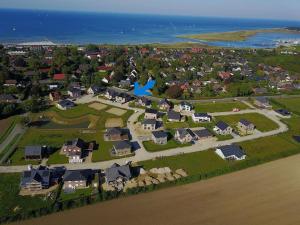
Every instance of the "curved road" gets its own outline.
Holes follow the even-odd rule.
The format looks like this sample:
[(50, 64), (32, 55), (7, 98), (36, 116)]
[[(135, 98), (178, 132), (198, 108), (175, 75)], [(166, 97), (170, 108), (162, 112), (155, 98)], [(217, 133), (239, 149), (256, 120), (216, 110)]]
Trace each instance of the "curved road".
[[(132, 140), (139, 143), (141, 148), (137, 150), (135, 156), (130, 157), (126, 158), (94, 163), (73, 164), (69, 164), (53, 165), (54, 166), (64, 166), (69, 169), (83, 169), (87, 168), (96, 169), (104, 169), (111, 166), (114, 163), (123, 164), (127, 161), (131, 161), (136, 162), (153, 159), (160, 157), (172, 156), (182, 154), (195, 152), (207, 150), (209, 149), (240, 142), (252, 140), (264, 137), (271, 136), (288, 131), (288, 126), (280, 121), (281, 117), (274, 111), (259, 109), (253, 109), (243, 110), (239, 112), (229, 112), (211, 113), (212, 116), (217, 116), (239, 114), (254, 113), (258, 113), (263, 115), (275, 122), (278, 126), (277, 130), (273, 130), (268, 132), (258, 132), (254, 134), (242, 137), (238, 136), (232, 139), (223, 141), (208, 140), (199, 142), (197, 142), (191, 146), (185, 147), (181, 147), (163, 151), (157, 152), (147, 152), (138, 138), (136, 133), (134, 129), (134, 123), (137, 119), (144, 111), (143, 109), (139, 109), (133, 108), (128, 106), (128, 104), (123, 105), (87, 95), (80, 99), (79, 99), (77, 103), (84, 103), (95, 102), (95, 101), (114, 106), (119, 107), (126, 109), (130, 109), (136, 112), (128, 119), (128, 123), (127, 125), (130, 130), (132, 136)], [(0, 166), (0, 173), (20, 172), (27, 169), (27, 166)]]

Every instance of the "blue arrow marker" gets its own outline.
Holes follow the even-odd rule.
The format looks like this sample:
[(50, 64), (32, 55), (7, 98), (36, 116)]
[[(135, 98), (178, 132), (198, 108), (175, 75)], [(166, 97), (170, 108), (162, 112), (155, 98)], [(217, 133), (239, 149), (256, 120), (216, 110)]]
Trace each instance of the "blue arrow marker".
[(140, 86), (138, 82), (135, 82), (134, 85), (134, 95), (139, 96), (149, 96), (152, 94), (148, 91), (153, 88), (156, 82), (155, 80), (151, 80), (149, 81), (148, 81), (146, 85), (143, 87)]

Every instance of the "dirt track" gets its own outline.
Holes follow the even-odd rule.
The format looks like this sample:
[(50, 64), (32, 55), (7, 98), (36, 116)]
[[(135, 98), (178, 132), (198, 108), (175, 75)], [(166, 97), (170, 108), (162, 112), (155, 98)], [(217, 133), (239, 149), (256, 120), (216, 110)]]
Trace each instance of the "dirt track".
[(280, 160), (239, 172), (184, 186), (176, 187), (107, 202), (52, 215), (34, 220), (24, 222), (19, 224), (26, 225), (31, 225), (35, 224), (44, 225), (115, 225), (119, 224), (126, 225), (216, 225), (299, 225), (300, 223), (300, 154), (289, 158)]

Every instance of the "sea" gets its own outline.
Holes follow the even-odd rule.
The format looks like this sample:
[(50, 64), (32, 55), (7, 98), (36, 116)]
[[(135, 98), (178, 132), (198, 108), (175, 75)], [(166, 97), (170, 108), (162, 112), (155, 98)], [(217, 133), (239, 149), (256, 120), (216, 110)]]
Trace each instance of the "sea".
[(98, 44), (140, 44), (190, 42), (199, 42), (214, 46), (233, 47), (262, 48), (271, 48), (276, 47), (278, 41), (293, 41), (300, 40), (300, 34), (272, 33), (261, 33), (241, 42), (207, 42), (176, 37), (179, 35), (246, 30), (271, 28), (300, 27), (300, 21), (285, 21), (277, 20), (255, 19), (218, 18), (208, 17), (176, 16), (130, 14), (101, 13), (83, 12), (46, 11), (38, 10), (30, 10), (0, 9), (0, 43), (7, 44), (14, 44), (26, 42), (31, 42), (50, 41), (59, 44), (77, 44), (79, 45), (91, 43)]

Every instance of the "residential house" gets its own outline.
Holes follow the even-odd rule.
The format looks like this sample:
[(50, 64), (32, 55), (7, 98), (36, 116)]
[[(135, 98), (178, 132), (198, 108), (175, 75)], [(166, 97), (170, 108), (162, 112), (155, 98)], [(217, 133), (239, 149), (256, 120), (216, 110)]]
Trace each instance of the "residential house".
[(127, 79), (125, 80), (121, 80), (119, 83), (119, 87), (123, 89), (130, 89), (131, 87), (131, 81)]
[(144, 118), (147, 119), (155, 119), (155, 121), (158, 117), (158, 111), (154, 109), (146, 109), (145, 112)]
[(225, 145), (227, 146), (218, 147), (215, 151), (216, 154), (219, 155), (222, 159), (227, 160), (244, 160), (246, 158), (246, 154), (245, 153), (241, 148), (240, 146), (236, 145)]
[(71, 141), (67, 141), (62, 147), (61, 152), (66, 155), (69, 159), (69, 163), (81, 163), (83, 162), (84, 152), (87, 148), (87, 143), (85, 143), (82, 139), (78, 138), (76, 139)]
[(222, 80), (229, 80), (233, 75), (233, 73), (227, 72), (222, 71), (224, 72), (219, 72), (218, 75)]
[(181, 114), (172, 110), (170, 110), (169, 112), (168, 110), (167, 116), (167, 120), (171, 122), (180, 122), (181, 120)]
[(131, 96), (127, 94), (122, 92), (123, 93), (118, 93), (115, 97), (115, 101), (122, 104), (126, 103), (132, 100), (132, 97)]
[(259, 97), (255, 99), (254, 102), (255, 105), (261, 108), (270, 109), (272, 109), (272, 106), (269, 101), (266, 97)]
[(44, 148), (41, 146), (26, 146), (24, 152), (24, 156), (25, 160), (42, 160), (44, 156), (45, 152), (45, 148)]
[(96, 95), (101, 93), (105, 91), (106, 88), (101, 86), (96, 85), (92, 85), (88, 90), (87, 93), (92, 95)]
[(291, 115), (291, 114), (288, 110), (284, 109), (279, 109), (275, 111), (282, 116), (286, 117), (290, 117)]
[(130, 142), (128, 141), (118, 141), (120, 142), (116, 142), (113, 146), (112, 153), (111, 151), (112, 155), (117, 156), (123, 156), (130, 155), (132, 152), (132, 146)]
[(255, 129), (255, 125), (252, 123), (244, 119), (242, 119), (238, 122), (237, 126), (239, 130), (243, 135), (252, 134), (253, 134), (253, 133)]
[(194, 138), (196, 137), (194, 133), (189, 129), (181, 128), (180, 128), (176, 130), (175, 135), (175, 139), (178, 141), (183, 144), (184, 143), (189, 143), (196, 139)]
[(148, 130), (152, 131), (156, 130), (156, 126), (157, 122), (155, 119), (144, 119), (144, 121), (142, 123), (142, 127), (144, 130)]
[(4, 84), (3, 85), (3, 86), (8, 87), (13, 87), (17, 85), (17, 80), (5, 80)]
[(89, 169), (85, 169), (81, 170), (67, 170), (64, 175), (63, 178), (64, 185), (63, 186), (63, 191), (80, 189), (88, 188), (90, 185), (94, 177), (94, 173), (93, 170)]
[(40, 167), (36, 169), (32, 169), (25, 171), (22, 173), (20, 187), (23, 189), (28, 190), (32, 192), (37, 191), (39, 191), (43, 189), (47, 189), (50, 187), (51, 183), (51, 173), (50, 169), (44, 167)]
[(171, 109), (172, 105), (167, 99), (163, 99), (159, 101), (158, 105), (159, 109), (169, 111)]
[(192, 120), (195, 122), (211, 122), (212, 120), (212, 116), (211, 116), (206, 113), (194, 113), (192, 116)]
[(62, 110), (67, 110), (72, 108), (76, 106), (75, 105), (72, 101), (65, 99), (67, 100), (62, 100), (57, 103), (56, 106), (58, 108)]
[(204, 129), (200, 130), (196, 130), (192, 132), (196, 135), (197, 140), (205, 140), (213, 137), (213, 134), (207, 129)]
[(81, 97), (81, 90), (77, 88), (73, 87), (70, 87), (68, 90), (68, 95), (72, 98), (77, 98)]
[(193, 107), (192, 104), (191, 104), (187, 102), (181, 102), (179, 105), (180, 111), (188, 111), (188, 112), (192, 111)]
[(131, 179), (132, 178), (132, 174), (131, 169), (129, 165), (125, 165), (121, 166), (120, 165), (115, 163), (111, 167), (106, 169), (105, 172), (105, 177), (106, 183), (115, 187), (119, 190), (123, 189), (125, 183)]
[(104, 135), (104, 139), (107, 141), (116, 141), (129, 140), (129, 135), (127, 129), (125, 132), (125, 130), (121, 128), (116, 127), (114, 128), (108, 128), (105, 133)]
[(114, 90), (109, 88), (108, 88), (105, 94), (105, 97), (110, 100), (115, 100), (115, 99), (117, 95), (119, 93)]
[(216, 134), (221, 135), (231, 135), (233, 131), (233, 130), (228, 124), (222, 121), (219, 121), (214, 128), (215, 129), (213, 129)]
[(56, 102), (60, 101), (61, 97), (61, 93), (57, 91), (54, 91), (49, 93), (49, 98), (52, 102)]
[(163, 145), (167, 144), (168, 140), (168, 133), (163, 131), (153, 131), (152, 134), (152, 139), (155, 144), (158, 144)]
[(151, 107), (152, 101), (145, 97), (140, 97), (139, 99), (138, 97), (137, 104), (138, 105), (145, 107)]
[(0, 94), (0, 103), (17, 103), (18, 101), (18, 100), (14, 95), (10, 94)]
[(53, 76), (53, 80), (58, 81), (64, 81), (66, 79), (65, 74), (54, 74)]

